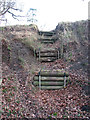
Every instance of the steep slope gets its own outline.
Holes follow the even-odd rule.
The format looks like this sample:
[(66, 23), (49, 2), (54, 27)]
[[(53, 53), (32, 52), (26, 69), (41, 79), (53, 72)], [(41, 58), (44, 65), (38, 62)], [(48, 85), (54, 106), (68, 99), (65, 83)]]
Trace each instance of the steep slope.
[[(85, 105), (88, 105), (89, 99), (87, 90), (86, 92), (82, 89), (83, 85), (87, 86), (88, 81), (85, 68), (81, 63), (81, 59), (86, 60), (87, 56), (87, 48), (88, 44), (87, 37), (84, 42), (84, 37), (79, 36), (78, 34), (88, 36), (86, 35), (86, 31), (87, 25), (83, 23), (86, 21), (81, 21), (83, 22), (71, 23), (62, 23), (62, 29), (60, 28), (61, 24), (58, 25), (55, 30), (57, 34), (56, 33), (55, 39), (57, 36), (58, 40), (52, 45), (53, 44), (46, 45), (40, 44), (40, 42), (36, 39), (39, 38), (38, 33), (37, 35), (38, 31), (37, 27), (27, 26), (12, 26), (4, 28), (2, 36), (3, 49), (2, 53), (3, 57), (2, 62), (2, 71), (3, 69), (2, 78), (3, 76), (2, 85), (2, 99), (3, 103), (2, 108), (3, 108), (0, 114), (2, 113), (1, 117), (4, 118), (37, 118), (81, 118), (85, 119), (85, 118), (89, 119), (89, 112), (87, 111), (81, 111), (81, 107)], [(68, 70), (70, 74), (70, 81), (71, 81), (65, 89), (48, 91), (35, 89), (35, 88), (32, 84), (32, 82), (34, 75), (38, 73), (40, 69), (53, 71), (54, 70), (63, 69), (67, 71)], [(47, 47), (52, 48), (56, 48), (61, 47), (62, 42), (63, 40), (64, 46), (64, 51), (66, 51), (63, 59), (59, 59), (53, 62), (49, 63), (41, 63), (35, 58), (33, 54), (32, 49), (37, 48), (37, 49), (41, 47), (42, 49)], [(84, 28), (84, 32), (82, 32), (81, 29)], [(84, 26), (79, 30), (79, 29), (82, 25)], [(81, 68), (77, 68), (80, 66), (81, 64)], [(84, 46), (82, 45), (85, 44)]]
[(77, 70), (78, 69), (82, 69), (87, 72), (88, 60), (88, 21), (77, 21), (79, 22), (69, 23), (59, 23), (56, 27), (55, 31), (57, 32), (60, 43), (62, 43), (64, 46), (65, 55), (64, 53), (65, 60), (69, 61), (69, 62), (74, 65), (72, 67)]

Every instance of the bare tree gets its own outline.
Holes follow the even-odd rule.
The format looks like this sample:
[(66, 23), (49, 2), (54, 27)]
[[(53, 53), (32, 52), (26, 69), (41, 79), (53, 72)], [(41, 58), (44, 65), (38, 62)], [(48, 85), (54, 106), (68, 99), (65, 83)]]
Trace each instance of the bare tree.
[(16, 0), (0, 0), (0, 16), (2, 16), (6, 14), (7, 13), (11, 14), (13, 18), (18, 20), (17, 17), (22, 17), (22, 16), (14, 14), (14, 12), (12, 12), (12, 10), (22, 12), (22, 11), (23, 10), (16, 8), (15, 4), (16, 6)]

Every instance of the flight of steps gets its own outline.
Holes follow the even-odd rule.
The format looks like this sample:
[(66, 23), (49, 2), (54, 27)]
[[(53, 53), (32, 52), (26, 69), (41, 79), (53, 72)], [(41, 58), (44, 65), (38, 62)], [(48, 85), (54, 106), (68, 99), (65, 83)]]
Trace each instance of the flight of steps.
[[(60, 58), (60, 48), (52, 48), (54, 49), (49, 48), (45, 49), (44, 48), (42, 49), (38, 48), (40, 49), (35, 50), (35, 55), (37, 59), (41, 62), (53, 62), (58, 59)], [(41, 37), (38, 39), (41, 43), (48, 43), (46, 44), (52, 43), (52, 44), (58, 39), (56, 38), (51, 37), (57, 33), (53, 32), (48, 32), (44, 31), (40, 31), (38, 32)]]
[[(67, 85), (69, 81), (69, 74), (67, 72), (59, 70), (53, 70), (55, 71), (49, 70), (40, 70), (40, 72), (34, 76), (32, 84), (36, 87), (41, 89), (44, 90), (57, 90), (61, 88), (65, 88)], [(41, 49), (40, 48), (34, 51), (34, 52), (37, 59), (41, 62), (53, 62), (58, 59), (61, 58), (61, 53), (60, 48), (52, 48), (54, 49), (49, 48), (45, 48)], [(53, 44), (56, 40), (55, 38), (54, 40), (52, 36), (56, 34), (53, 32), (44, 32), (40, 31), (39, 34), (40, 36), (44, 36), (40, 38), (39, 41), (41, 41), (43, 43), (47, 43), (47, 44), (51, 43)]]
[(57, 89), (64, 88), (66, 87), (69, 81), (69, 73), (61, 71), (56, 71), (50, 72), (52, 71), (48, 71), (42, 70), (44, 71), (40, 71), (37, 75), (34, 76), (33, 81), (33, 85), (37, 87), (38, 88), (45, 90), (53, 90)]
[[(55, 35), (56, 33), (55, 32), (46, 32), (46, 31), (40, 31), (39, 34), (41, 37), (38, 39), (41, 43), (44, 43), (44, 44), (53, 44), (57, 40), (57, 38), (52, 38), (54, 34)], [(42, 36), (44, 36), (42, 37)], [(45, 37), (43, 38), (43, 37)]]

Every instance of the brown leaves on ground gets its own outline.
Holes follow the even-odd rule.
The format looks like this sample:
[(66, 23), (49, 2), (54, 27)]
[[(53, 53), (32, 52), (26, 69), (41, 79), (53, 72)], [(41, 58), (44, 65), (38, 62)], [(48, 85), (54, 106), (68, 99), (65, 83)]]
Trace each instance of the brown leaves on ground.
[[(87, 105), (89, 101), (89, 97), (86, 95), (82, 89), (82, 85), (87, 83), (81, 75), (81, 78), (78, 74), (72, 73), (70, 73), (70, 82), (65, 89), (55, 90), (39, 90), (35, 91), (34, 89), (36, 89), (30, 84), (29, 83), (26, 87), (21, 81), (20, 83), (17, 79), (17, 74), (13, 73), (10, 73), (10, 71), (9, 67), (4, 64), (3, 67), (4, 70), (8, 71), (7, 76), (3, 73), (2, 90), (2, 118), (7, 118), (5, 117), (12, 118), (21, 117), (21, 118), (25, 117), (34, 118), (38, 117), (42, 118), (46, 118), (50, 117), (55, 118), (89, 118), (89, 113), (85, 111), (81, 111), (81, 109), (80, 109), (82, 105)], [(56, 60), (56, 64), (60, 63), (59, 59), (57, 62)], [(53, 62), (52, 64), (54, 64)], [(64, 66), (64, 63), (63, 64)]]
[[(22, 34), (17, 28), (16, 32), (16, 34), (14, 30), (10, 33), (5, 35), (7, 39), (8, 37), (8, 41), (11, 40), (10, 43), (12, 43), (12, 44), (11, 48), (13, 53), (12, 58), (12, 66), (14, 70), (10, 69), (10, 63), (8, 66), (3, 60), (2, 68), (3, 72), (2, 73), (2, 111), (0, 111), (0, 114), (1, 118), (25, 118), (23, 117), (30, 118), (38, 118), (36, 117), (43, 118), (85, 118), (83, 119), (88, 118), (88, 120), (90, 116), (89, 113), (90, 112), (82, 111), (81, 110), (82, 105), (88, 105), (89, 100), (89, 96), (85, 94), (85, 92), (82, 88), (83, 85), (88, 85), (88, 81), (87, 74), (81, 69), (77, 70), (71, 69), (69, 68), (74, 65), (70, 62), (74, 62), (78, 59), (77, 55), (73, 54), (71, 61), (69, 62), (65, 62), (64, 60), (60, 59), (50, 63), (41, 63), (36, 60), (28, 49), (23, 45), (16, 40), (16, 44), (14, 39), (12, 42), (12, 38), (25, 38), (26, 36), (30, 37), (31, 35), (27, 29), (22, 31)], [(34, 74), (37, 74), (40, 68), (48, 70), (53, 70), (64, 69), (68, 71), (70, 75), (70, 82), (64, 90), (64, 88), (59, 90), (39, 90), (35, 88), (32, 84), (32, 76), (34, 76)], [(44, 45), (47, 47), (51, 47), (53, 48), (60, 47), (60, 43), (61, 42), (57, 41), (54, 45)], [(19, 66), (18, 60), (18, 56), (19, 58), (20, 65)], [(6, 54), (7, 56), (6, 52), (4, 52), (4, 56)], [(15, 65), (17, 66), (15, 68), (14, 64)], [(9, 45), (8, 48), (9, 50)]]

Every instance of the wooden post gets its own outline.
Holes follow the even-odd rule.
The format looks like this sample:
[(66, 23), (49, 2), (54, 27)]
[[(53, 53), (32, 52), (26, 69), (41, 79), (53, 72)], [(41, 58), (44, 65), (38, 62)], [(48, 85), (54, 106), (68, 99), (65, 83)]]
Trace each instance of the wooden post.
[(39, 76), (39, 89), (41, 89), (41, 75), (40, 74), (41, 70), (40, 69)]
[(61, 41), (61, 58), (63, 58), (63, 41)]
[(40, 60), (40, 47), (39, 49), (39, 62)]
[(60, 55), (59, 49), (58, 47), (58, 60), (59, 58), (59, 53)]
[(64, 73), (64, 89), (66, 86), (66, 73)]
[(36, 50), (34, 48), (34, 57), (36, 57)]

